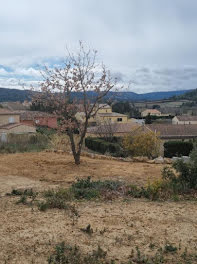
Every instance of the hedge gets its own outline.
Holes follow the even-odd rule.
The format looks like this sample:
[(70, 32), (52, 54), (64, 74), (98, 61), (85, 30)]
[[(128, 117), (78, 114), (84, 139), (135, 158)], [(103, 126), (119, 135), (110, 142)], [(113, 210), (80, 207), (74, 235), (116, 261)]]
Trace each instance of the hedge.
[(173, 141), (169, 141), (164, 143), (164, 156), (170, 158), (172, 158), (174, 156), (188, 156), (192, 150), (193, 148), (193, 143), (191, 142)]
[(118, 143), (114, 143), (108, 142), (101, 138), (99, 138), (87, 137), (85, 140), (85, 146), (90, 149), (97, 152), (104, 154), (105, 152), (109, 152), (114, 154), (117, 153), (121, 152), (121, 148), (119, 144)]

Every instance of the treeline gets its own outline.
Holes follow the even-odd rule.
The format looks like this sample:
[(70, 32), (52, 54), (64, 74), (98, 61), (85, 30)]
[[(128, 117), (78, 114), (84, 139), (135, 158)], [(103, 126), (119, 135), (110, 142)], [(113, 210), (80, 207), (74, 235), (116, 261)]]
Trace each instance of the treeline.
[(127, 114), (129, 117), (130, 118), (140, 118), (141, 116), (140, 112), (139, 111), (134, 105), (134, 104), (131, 103), (127, 101), (128, 102), (119, 102), (112, 104), (112, 111), (115, 112), (123, 114)]
[(174, 96), (173, 99), (178, 100), (187, 100), (196, 101), (197, 103), (197, 89), (193, 90), (183, 94), (184, 95)]

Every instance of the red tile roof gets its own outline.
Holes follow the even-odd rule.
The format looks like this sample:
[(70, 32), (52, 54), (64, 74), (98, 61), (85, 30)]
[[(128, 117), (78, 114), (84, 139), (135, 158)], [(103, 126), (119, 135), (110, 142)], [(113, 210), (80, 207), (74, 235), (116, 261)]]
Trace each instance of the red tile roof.
[(47, 113), (47, 112), (31, 111), (21, 111), (20, 114), (21, 121), (28, 120), (34, 120), (35, 118), (42, 117), (55, 117), (55, 115)]

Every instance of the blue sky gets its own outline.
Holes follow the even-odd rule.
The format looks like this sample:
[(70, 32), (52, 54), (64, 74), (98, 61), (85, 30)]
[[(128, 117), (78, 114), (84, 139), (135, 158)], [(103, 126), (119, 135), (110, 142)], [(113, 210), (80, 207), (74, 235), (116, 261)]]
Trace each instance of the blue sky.
[(191, 0), (91, 0), (5, 0), (0, 0), (1, 7), (0, 12), (0, 31), (1, 35), (0, 48), (0, 87), (20, 88), (24, 85), (28, 88), (31, 84), (36, 85), (40, 79), (40, 70), (44, 64), (52, 67), (60, 65), (66, 53), (66, 45), (72, 50), (76, 49), (79, 40), (83, 41), (89, 46), (98, 50), (99, 54), (99, 60), (104, 62), (113, 74), (117, 75), (125, 85), (130, 81), (132, 82), (130, 89), (135, 92), (141, 93), (155, 91), (161, 91), (197, 88), (197, 39), (196, 35), (197, 21), (197, 0)]

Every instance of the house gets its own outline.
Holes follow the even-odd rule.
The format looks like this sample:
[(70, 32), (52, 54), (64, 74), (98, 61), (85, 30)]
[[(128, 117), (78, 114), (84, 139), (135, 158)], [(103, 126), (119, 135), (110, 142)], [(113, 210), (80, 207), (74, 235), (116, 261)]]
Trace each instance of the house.
[(147, 109), (141, 112), (141, 114), (142, 117), (145, 117), (149, 115), (154, 116), (161, 116), (161, 112), (156, 109)]
[(20, 123), (20, 113), (18, 112), (11, 111), (4, 109), (0, 109), (0, 141), (6, 142), (8, 134), (25, 134), (34, 133), (36, 132), (36, 128), (33, 126), (28, 125)]
[(0, 108), (0, 125), (2, 125), (14, 123), (20, 123), (20, 114), (19, 112), (11, 111), (2, 108), (1, 110)]
[[(106, 104), (100, 104), (96, 106), (92, 116), (89, 120), (89, 125), (94, 125), (102, 123), (127, 123), (128, 121), (128, 116), (126, 115), (114, 112), (112, 112), (112, 107)], [(81, 121), (83, 121), (85, 116), (85, 114), (83, 111), (76, 113), (76, 117)]]
[(89, 123), (94, 123), (96, 122), (97, 124), (104, 123), (127, 123), (128, 121), (128, 116), (126, 115), (114, 112), (112, 112), (112, 107), (106, 104), (100, 104), (96, 107), (98, 107), (95, 117), (92, 117), (89, 121)]
[(1, 125), (0, 126), (0, 141), (6, 142), (7, 140), (7, 136), (10, 134), (27, 134), (36, 133), (36, 127), (19, 123), (9, 123), (11, 124)]
[(20, 113), (20, 117), (21, 123), (34, 126), (43, 126), (55, 129), (58, 127), (57, 118), (55, 115), (44, 112), (34, 111), (21, 111)]
[(141, 125), (131, 122), (129, 123), (116, 123), (106, 124), (102, 124), (98, 126), (90, 127), (87, 130), (87, 134), (86, 136), (98, 137), (107, 136), (113, 136), (122, 137), (130, 133), (134, 130), (140, 127), (141, 127)]
[(197, 125), (197, 116), (185, 115), (181, 115), (183, 116), (175, 116), (172, 120), (172, 124), (175, 125)]
[(101, 123), (105, 122), (118, 123), (127, 123), (128, 121), (128, 116), (126, 115), (114, 112), (110, 112), (112, 113), (98, 113), (96, 117), (97, 122), (101, 122)]

